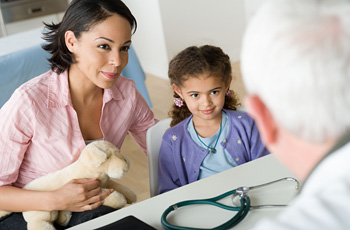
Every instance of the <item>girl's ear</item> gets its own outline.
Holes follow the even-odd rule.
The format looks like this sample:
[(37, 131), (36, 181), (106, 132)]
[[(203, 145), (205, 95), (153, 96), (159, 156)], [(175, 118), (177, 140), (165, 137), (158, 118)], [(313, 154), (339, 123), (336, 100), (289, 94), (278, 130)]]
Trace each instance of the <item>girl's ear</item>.
[(77, 46), (77, 41), (78, 41), (75, 36), (73, 31), (69, 31), (71, 30), (67, 31), (66, 30), (65, 37), (65, 43), (67, 47), (70, 52), (74, 53), (74, 51)]
[(230, 77), (230, 78), (227, 82), (225, 86), (227, 90), (226, 91), (229, 89), (232, 81), (232, 77)]
[(172, 84), (173, 89), (183, 100), (183, 96), (178, 86), (174, 84)]

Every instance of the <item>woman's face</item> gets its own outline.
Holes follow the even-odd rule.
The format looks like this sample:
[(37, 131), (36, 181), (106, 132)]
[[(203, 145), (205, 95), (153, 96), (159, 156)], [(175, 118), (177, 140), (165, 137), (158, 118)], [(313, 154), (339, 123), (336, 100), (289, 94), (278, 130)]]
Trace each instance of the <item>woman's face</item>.
[(84, 81), (88, 80), (97, 86), (104, 89), (111, 88), (128, 62), (128, 53), (131, 43), (131, 27), (128, 21), (124, 18), (116, 14), (114, 14), (98, 24), (91, 27), (89, 31), (82, 33), (80, 38), (77, 40), (72, 31), (66, 31), (66, 43), (68, 48), (74, 55), (76, 63), (71, 65), (69, 72), (69, 77), (77, 77)]

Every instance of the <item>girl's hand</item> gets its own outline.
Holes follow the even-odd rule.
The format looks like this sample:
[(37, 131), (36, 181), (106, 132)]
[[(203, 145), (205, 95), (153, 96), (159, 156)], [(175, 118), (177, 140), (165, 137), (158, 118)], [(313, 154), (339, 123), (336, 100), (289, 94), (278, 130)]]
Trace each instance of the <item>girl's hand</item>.
[(113, 191), (112, 189), (102, 192), (102, 189), (100, 188), (98, 180), (95, 178), (90, 179), (86, 178), (87, 179), (74, 179), (70, 181), (57, 190), (53, 191), (53, 197), (56, 208), (53, 210), (65, 210), (69, 211), (78, 212), (95, 209), (96, 208), (103, 204), (105, 198), (109, 196)]

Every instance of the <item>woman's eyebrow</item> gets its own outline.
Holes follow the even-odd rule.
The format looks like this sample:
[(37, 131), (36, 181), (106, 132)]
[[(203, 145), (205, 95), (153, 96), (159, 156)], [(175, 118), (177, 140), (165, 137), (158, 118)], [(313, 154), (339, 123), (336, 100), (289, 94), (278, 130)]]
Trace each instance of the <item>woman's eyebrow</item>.
[(132, 42), (133, 41), (129, 40), (125, 42), (122, 44), (125, 45)]
[[(101, 39), (106, 40), (112, 43), (115, 43), (113, 40), (105, 37), (99, 37), (94, 40), (96, 40)], [(131, 40), (129, 40), (125, 42), (124, 41), (123, 45), (130, 43), (131, 43)]]
[(106, 40), (110, 42), (113, 43), (115, 42), (111, 39), (104, 37), (99, 37), (94, 40), (97, 40), (101, 39)]

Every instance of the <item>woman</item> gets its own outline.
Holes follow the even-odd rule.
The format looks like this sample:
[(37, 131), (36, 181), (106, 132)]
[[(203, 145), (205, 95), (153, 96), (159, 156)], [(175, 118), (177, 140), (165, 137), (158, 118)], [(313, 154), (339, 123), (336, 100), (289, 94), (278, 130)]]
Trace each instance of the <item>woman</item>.
[(42, 47), (52, 53), (50, 71), (22, 85), (2, 108), (0, 112), (0, 147), (0, 210), (18, 212), (0, 220), (0, 229), (20, 229), (25, 223), (20, 212), (31, 210), (68, 210), (82, 213), (73, 215), (70, 226), (114, 210), (101, 206), (103, 201), (110, 193), (109, 191), (102, 193), (95, 179), (80, 179), (71, 181), (58, 190), (47, 192), (28, 191), (20, 188), (32, 180), (53, 171), (58, 170), (74, 162), (79, 156), (82, 149), (91, 141), (101, 139), (109, 141), (120, 148), (127, 133), (131, 134), (142, 149), (146, 153), (146, 130), (157, 122), (144, 99), (136, 89), (133, 81), (119, 76), (128, 61), (128, 50), (131, 44), (131, 36), (136, 27), (136, 20), (124, 3), (118, 0), (72, 0), (60, 24), (46, 24), (45, 39), (49, 42)]

